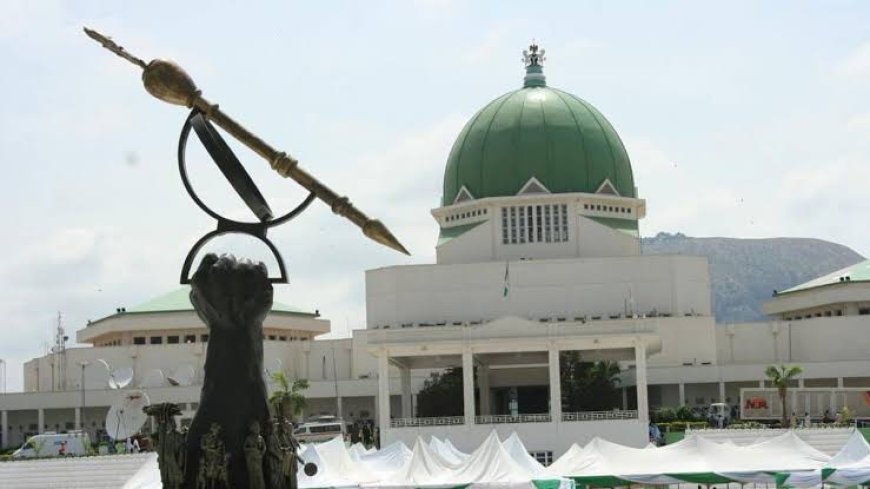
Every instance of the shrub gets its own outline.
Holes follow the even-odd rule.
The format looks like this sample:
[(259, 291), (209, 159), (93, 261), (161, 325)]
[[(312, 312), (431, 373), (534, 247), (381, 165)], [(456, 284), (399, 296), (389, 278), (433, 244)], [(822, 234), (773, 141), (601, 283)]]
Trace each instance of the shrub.
[(662, 407), (654, 411), (652, 418), (655, 423), (670, 423), (677, 420), (677, 417), (675, 412), (672, 408)]

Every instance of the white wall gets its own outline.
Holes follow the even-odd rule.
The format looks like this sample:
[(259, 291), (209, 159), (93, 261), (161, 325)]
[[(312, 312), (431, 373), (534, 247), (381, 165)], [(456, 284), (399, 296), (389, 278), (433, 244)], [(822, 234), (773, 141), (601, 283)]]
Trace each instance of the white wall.
[(387, 325), (397, 327), (405, 323), (467, 322), (513, 316), (535, 319), (561, 316), (571, 321), (574, 317), (619, 315), (629, 311), (637, 314), (668, 313), (677, 316), (692, 313), (708, 317), (711, 311), (708, 264), (706, 258), (674, 255), (652, 255), (632, 257), (517, 261), (509, 263), (509, 296), (503, 295), (506, 264), (502, 262), (450, 265), (417, 265), (389, 267), (366, 271), (367, 324), (369, 328)]

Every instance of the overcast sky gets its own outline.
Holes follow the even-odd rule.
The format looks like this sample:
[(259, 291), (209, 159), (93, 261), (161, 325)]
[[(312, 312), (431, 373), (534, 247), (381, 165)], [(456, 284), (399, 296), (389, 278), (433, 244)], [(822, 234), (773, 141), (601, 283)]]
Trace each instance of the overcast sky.
[[(307, 169), (386, 223), (414, 255), (407, 258), (365, 239), (358, 230), (317, 203), (298, 220), (271, 233), (285, 257), (293, 283), (277, 288), (277, 300), (324, 313), (338, 336), (365, 324), (364, 270), (389, 265), (433, 262), (437, 228), (428, 211), (439, 203), (443, 166), (454, 138), (468, 118), (491, 99), (522, 85), (521, 52), (533, 37), (547, 50), (547, 81), (594, 104), (618, 130), (630, 153), (641, 198), (647, 199), (648, 217), (640, 224), (643, 235), (678, 231), (694, 236), (763, 237), (815, 237), (842, 243), (865, 255), (870, 253), (870, 199), (870, 3), (864, 2), (465, 2), (445, 0), (390, 2), (116, 2), (3, 0), (0, 4), (0, 163), (2, 167), (0, 265), (0, 358), (7, 360), (9, 390), (21, 390), (21, 363), (44, 352), (59, 310), (70, 333), (122, 306), (133, 306), (177, 287), (181, 262), (193, 242), (215, 226), (185, 195), (177, 174), (176, 145), (185, 110), (153, 100), (141, 87), (139, 69), (106, 52), (80, 32), (84, 24), (103, 31), (142, 58), (172, 58), (184, 66), (211, 100), (277, 147), (294, 154)], [(194, 182), (209, 202), (235, 217), (246, 212), (199, 150), (192, 150)], [(304, 195), (291, 182), (278, 178), (254, 155), (238, 150), (274, 208), (286, 209)], [(264, 259), (269, 255), (239, 239), (216, 243), (215, 248)]]

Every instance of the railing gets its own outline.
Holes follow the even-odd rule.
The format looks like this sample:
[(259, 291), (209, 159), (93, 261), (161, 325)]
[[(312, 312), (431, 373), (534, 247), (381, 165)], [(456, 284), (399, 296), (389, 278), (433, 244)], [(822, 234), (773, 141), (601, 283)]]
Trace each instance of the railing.
[(551, 418), (550, 414), (521, 414), (517, 415), (484, 415), (475, 417), (475, 424), (493, 424), (516, 423), (531, 423), (550, 422)]
[(576, 421), (590, 421), (613, 420), (618, 420), (637, 419), (638, 415), (636, 410), (611, 410), (607, 411), (593, 411), (569, 413), (562, 413), (562, 421), (567, 421), (571, 422)]
[(436, 426), (441, 426), (460, 425), (464, 424), (464, 416), (452, 416), (450, 417), (425, 417), (392, 419), (390, 424), (391, 428), (419, 427)]

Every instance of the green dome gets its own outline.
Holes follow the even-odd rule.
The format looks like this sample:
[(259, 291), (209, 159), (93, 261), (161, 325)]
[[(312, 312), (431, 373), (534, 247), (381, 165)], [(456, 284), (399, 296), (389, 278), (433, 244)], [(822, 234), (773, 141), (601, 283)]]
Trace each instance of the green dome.
[(516, 195), (533, 176), (552, 193), (596, 192), (607, 178), (621, 196), (636, 197), (631, 165), (628, 155), (617, 133), (604, 116), (589, 103), (569, 93), (546, 86), (540, 65), (528, 66), (525, 86), (521, 89), (507, 93), (489, 103), (466, 124), (453, 145), (445, 169), (442, 205), (451, 205), (464, 185), (475, 199)]

